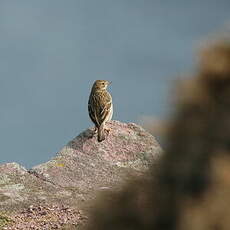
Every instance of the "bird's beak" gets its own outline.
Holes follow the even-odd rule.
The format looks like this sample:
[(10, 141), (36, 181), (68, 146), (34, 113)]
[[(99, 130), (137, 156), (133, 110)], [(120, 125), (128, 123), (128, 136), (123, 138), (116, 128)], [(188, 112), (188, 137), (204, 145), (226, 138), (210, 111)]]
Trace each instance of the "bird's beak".
[(108, 84), (110, 85), (112, 82), (113, 81), (109, 81)]

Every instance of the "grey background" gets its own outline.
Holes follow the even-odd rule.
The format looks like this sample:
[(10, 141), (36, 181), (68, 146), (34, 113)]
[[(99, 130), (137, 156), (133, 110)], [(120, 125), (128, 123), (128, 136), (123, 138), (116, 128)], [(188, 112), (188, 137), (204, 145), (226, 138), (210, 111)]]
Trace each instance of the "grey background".
[(1, 163), (15, 161), (29, 167), (48, 160), (64, 145), (80, 132), (92, 125), (88, 117), (87, 108), (88, 95), (93, 81), (97, 79), (105, 79), (113, 81), (110, 91), (113, 96), (115, 110), (113, 119), (135, 122), (142, 115), (152, 115), (156, 117), (165, 117), (169, 111), (167, 100), (169, 88), (178, 74), (192, 70), (194, 53), (194, 49), (202, 39), (224, 27), (230, 22), (230, 0), (215, 0), (164, 0), (47, 0), (0, 0), (0, 7), (0, 129)]

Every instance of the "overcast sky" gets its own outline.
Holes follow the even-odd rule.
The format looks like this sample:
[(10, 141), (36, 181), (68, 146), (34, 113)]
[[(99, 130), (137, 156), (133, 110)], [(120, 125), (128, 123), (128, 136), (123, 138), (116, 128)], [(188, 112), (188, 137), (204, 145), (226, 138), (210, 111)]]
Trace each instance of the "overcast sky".
[(113, 82), (110, 88), (114, 102), (114, 119), (126, 122), (136, 122), (141, 115), (151, 115), (157, 117), (166, 116), (169, 110), (167, 101), (170, 87), (178, 75), (187, 71), (192, 71), (194, 64), (194, 48), (210, 34), (215, 33), (230, 24), (230, 0), (173, 0), (74, 0), (0, 0), (0, 9), (0, 125), (1, 163), (15, 161), (29, 167), (47, 161), (64, 145), (82, 131), (93, 125), (88, 118), (87, 105), (88, 97), (92, 83), (97, 79), (107, 79)]

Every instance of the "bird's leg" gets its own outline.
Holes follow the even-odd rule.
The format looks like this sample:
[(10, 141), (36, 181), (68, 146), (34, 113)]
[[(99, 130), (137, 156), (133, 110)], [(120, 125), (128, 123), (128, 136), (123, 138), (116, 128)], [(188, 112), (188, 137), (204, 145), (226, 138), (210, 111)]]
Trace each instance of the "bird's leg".
[(90, 139), (91, 138), (93, 138), (97, 132), (98, 130), (96, 126), (95, 126), (91, 133)]
[(111, 130), (112, 129), (108, 128), (105, 127), (104, 129), (107, 134), (108, 135)]

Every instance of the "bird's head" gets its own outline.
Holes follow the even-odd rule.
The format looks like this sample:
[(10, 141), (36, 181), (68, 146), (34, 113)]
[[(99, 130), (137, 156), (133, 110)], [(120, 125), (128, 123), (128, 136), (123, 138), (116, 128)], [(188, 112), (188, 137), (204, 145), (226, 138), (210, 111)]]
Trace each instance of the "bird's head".
[(106, 80), (96, 80), (94, 83), (93, 88), (96, 90), (105, 90), (111, 82), (110, 82)]

